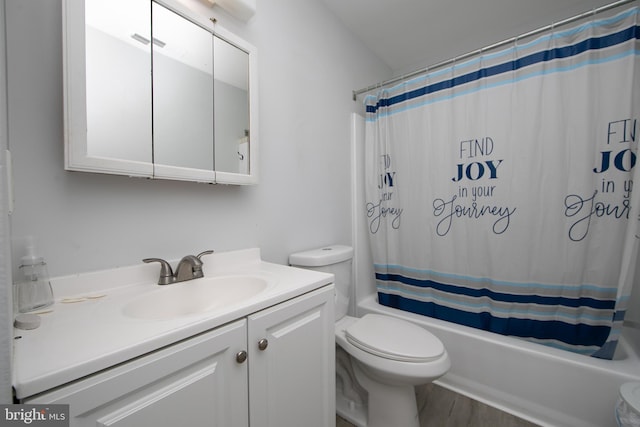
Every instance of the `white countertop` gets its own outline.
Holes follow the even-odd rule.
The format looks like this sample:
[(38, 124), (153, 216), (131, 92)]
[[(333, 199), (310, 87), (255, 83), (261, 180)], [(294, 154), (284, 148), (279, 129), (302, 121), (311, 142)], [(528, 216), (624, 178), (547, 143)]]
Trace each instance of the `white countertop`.
[[(14, 329), (14, 368), (13, 383), (18, 399), (26, 398), (158, 349), (332, 283), (334, 275), (261, 261), (259, 248), (208, 255), (203, 257), (205, 277), (225, 275), (250, 275), (264, 277), (270, 282), (266, 290), (255, 296), (234, 304), (206, 312), (181, 316), (167, 320), (153, 320), (137, 319), (126, 316), (122, 310), (126, 303), (162, 288), (156, 284), (159, 273), (159, 265), (155, 263), (51, 279), (56, 301), (53, 306), (41, 310), (41, 326), (33, 330)], [(189, 286), (188, 281), (164, 286)]]

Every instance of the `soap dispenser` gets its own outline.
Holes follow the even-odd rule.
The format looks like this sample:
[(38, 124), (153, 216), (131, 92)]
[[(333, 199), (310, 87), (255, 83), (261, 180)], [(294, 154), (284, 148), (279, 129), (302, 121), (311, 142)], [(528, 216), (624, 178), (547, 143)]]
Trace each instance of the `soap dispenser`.
[(33, 237), (28, 237), (26, 243), (26, 255), (21, 258), (21, 262), (19, 269), (22, 277), (22, 281), (18, 282), (16, 286), (18, 312), (23, 313), (46, 307), (52, 305), (54, 301), (52, 288), (50, 284), (46, 263), (43, 258), (37, 254)]

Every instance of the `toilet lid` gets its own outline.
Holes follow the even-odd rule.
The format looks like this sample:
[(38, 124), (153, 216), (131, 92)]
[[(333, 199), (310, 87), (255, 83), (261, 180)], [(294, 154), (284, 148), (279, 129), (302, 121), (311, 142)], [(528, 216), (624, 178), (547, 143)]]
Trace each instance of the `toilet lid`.
[(345, 332), (347, 340), (352, 344), (364, 351), (387, 359), (410, 362), (427, 362), (441, 357), (444, 352), (444, 347), (441, 341), (428, 331), (412, 323), (393, 317), (376, 314), (367, 314), (348, 327)]
[(622, 385), (620, 389), (620, 395), (624, 401), (626, 401), (636, 412), (640, 414), (640, 382), (630, 382)]

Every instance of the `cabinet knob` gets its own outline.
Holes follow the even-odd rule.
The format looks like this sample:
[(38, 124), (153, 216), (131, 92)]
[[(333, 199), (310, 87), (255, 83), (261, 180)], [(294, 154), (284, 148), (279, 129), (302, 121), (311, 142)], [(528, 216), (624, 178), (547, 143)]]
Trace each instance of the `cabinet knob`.
[(243, 351), (238, 352), (236, 355), (236, 359), (237, 363), (241, 364), (245, 362), (247, 359), (247, 352), (243, 350)]
[(268, 340), (264, 338), (260, 340), (259, 339), (258, 346), (259, 350), (264, 351), (268, 346)]

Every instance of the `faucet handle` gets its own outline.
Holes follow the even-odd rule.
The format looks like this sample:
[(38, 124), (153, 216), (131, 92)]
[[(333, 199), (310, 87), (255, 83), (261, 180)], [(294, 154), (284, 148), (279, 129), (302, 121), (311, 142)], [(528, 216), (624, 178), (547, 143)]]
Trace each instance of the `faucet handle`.
[[(176, 281), (190, 280), (192, 279), (205, 277), (202, 269), (203, 263), (201, 257), (205, 255), (211, 254), (215, 251), (211, 250), (207, 250), (195, 256), (193, 255), (188, 255), (183, 258), (180, 262), (177, 269), (176, 274)], [(184, 276), (183, 272), (185, 263), (189, 266), (187, 276)]]
[(144, 263), (159, 262), (161, 265), (160, 275), (158, 280), (158, 284), (161, 285), (171, 284), (171, 283), (175, 282), (175, 277), (173, 273), (172, 269), (169, 263), (163, 259), (157, 258), (146, 258), (141, 261), (146, 262)]
[(200, 261), (202, 256), (207, 255), (214, 253), (214, 250), (206, 250), (196, 256)]

